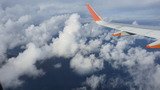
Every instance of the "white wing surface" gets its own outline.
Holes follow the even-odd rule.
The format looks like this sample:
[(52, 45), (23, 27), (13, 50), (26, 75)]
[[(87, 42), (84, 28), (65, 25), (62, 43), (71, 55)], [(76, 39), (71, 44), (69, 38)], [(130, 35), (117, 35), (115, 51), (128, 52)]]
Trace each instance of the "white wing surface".
[(155, 30), (157, 29), (142, 28), (129, 25), (114, 23), (109, 22), (105, 22), (95, 11), (91, 6), (91, 5), (88, 4), (86, 5), (93, 19), (97, 24), (105, 27), (109, 27), (117, 30), (121, 30), (120, 31), (113, 34), (111, 35), (116, 36), (122, 36), (135, 34), (149, 37), (157, 39), (157, 41), (150, 44), (145, 47), (150, 48), (160, 48), (160, 29)]

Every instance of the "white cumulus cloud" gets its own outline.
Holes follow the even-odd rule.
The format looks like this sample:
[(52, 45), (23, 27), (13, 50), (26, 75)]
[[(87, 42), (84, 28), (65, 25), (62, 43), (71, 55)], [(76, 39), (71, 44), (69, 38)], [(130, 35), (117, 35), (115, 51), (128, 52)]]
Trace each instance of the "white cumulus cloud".
[(79, 36), (78, 36), (80, 28), (81, 28), (81, 25), (79, 21), (80, 16), (77, 14), (73, 14), (73, 16), (72, 14), (68, 20), (67, 20), (65, 24), (66, 24), (64, 28), (63, 32), (59, 32), (59, 37), (53, 40), (53, 44), (52, 45), (53, 49), (53, 53), (57, 56), (62, 57), (60, 56), (69, 57), (73, 56), (78, 49), (78, 45), (77, 41)]
[(15, 58), (10, 58), (7, 63), (3, 65), (0, 69), (0, 74), (1, 72), (0, 79), (1, 83), (5, 86), (3, 87), (16, 87), (16, 86), (21, 84), (24, 82), (20, 80), (19, 77), (23, 75), (36, 76), (40, 74), (43, 74), (42, 70), (38, 70), (35, 66), (34, 64), (35, 64), (38, 58), (41, 54), (41, 50), (34, 45), (34, 44), (31, 43), (27, 45), (27, 49), (22, 53), (21, 53)]
[(95, 55), (92, 54), (88, 56), (83, 56), (83, 55), (78, 53), (78, 54), (75, 55), (75, 57), (73, 57), (70, 63), (70, 67), (76, 72), (83, 75), (83, 74), (87, 74), (95, 71), (103, 69), (103, 61), (99, 59), (96, 58)]
[(97, 88), (101, 85), (102, 86), (104, 84), (106, 75), (101, 75), (99, 76), (93, 75), (90, 77), (88, 77), (84, 83), (88, 86), (93, 90), (97, 90)]

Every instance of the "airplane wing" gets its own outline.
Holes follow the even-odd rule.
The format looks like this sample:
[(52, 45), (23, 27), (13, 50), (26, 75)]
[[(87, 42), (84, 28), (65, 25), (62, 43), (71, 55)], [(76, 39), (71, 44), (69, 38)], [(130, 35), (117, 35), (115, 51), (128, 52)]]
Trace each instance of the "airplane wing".
[(117, 30), (121, 30), (120, 31), (113, 34), (111, 35), (116, 36), (120, 36), (131, 35), (135, 34), (149, 37), (157, 39), (158, 40), (146, 46), (146, 48), (160, 48), (160, 29), (155, 30), (151, 29), (136, 27), (128, 25), (115, 23), (107, 22), (104, 21), (95, 11), (91, 6), (90, 4), (86, 4), (87, 8), (93, 19), (97, 24), (105, 27), (109, 27)]

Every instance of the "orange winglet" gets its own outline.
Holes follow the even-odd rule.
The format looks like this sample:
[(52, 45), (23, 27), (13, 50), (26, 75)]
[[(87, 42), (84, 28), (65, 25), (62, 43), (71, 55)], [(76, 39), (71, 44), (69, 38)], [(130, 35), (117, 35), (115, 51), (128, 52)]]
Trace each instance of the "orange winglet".
[(160, 49), (160, 44), (156, 45), (153, 46), (147, 45), (146, 48), (151, 48), (156, 49)]
[(102, 19), (101, 18), (94, 10), (91, 6), (90, 4), (86, 4), (87, 7), (91, 15), (95, 22), (96, 21), (101, 21)]

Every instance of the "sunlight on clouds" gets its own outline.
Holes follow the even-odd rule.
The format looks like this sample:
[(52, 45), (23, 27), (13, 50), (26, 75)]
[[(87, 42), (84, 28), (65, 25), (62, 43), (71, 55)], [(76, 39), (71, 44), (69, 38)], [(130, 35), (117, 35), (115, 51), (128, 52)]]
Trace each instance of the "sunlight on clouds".
[(93, 72), (103, 69), (103, 61), (99, 59), (96, 58), (95, 55), (90, 55), (86, 57), (80, 54), (77, 54), (76, 56), (75, 54), (75, 58), (74, 56), (70, 63), (70, 67), (76, 72), (83, 75), (84, 74), (92, 73)]
[[(40, 76), (44, 74), (43, 68), (37, 69), (36, 62), (41, 60), (45, 60), (49, 58), (56, 57), (66, 58), (70, 59), (69, 68), (78, 74), (84, 76), (89, 75), (81, 89), (86, 89), (86, 86), (89, 86), (90, 88), (95, 89), (104, 82), (106, 77), (105, 73), (99, 76), (93, 75), (104, 69), (109, 69), (104, 67), (104, 63), (106, 62), (111, 64), (112, 68), (117, 69), (121, 67), (125, 67), (125, 71), (129, 73), (133, 80), (130, 84), (130, 88), (138, 87), (138, 89), (152, 89), (156, 90), (160, 89), (160, 82), (158, 81), (160, 77), (160, 69), (159, 64), (155, 62), (160, 59), (160, 51), (151, 51), (144, 49), (142, 45), (138, 45), (134, 42), (139, 39), (148, 41), (148, 39), (137, 36), (114, 37), (113, 38), (111, 34), (115, 32), (114, 30), (107, 30), (109, 29), (98, 26), (92, 22), (88, 21), (85, 24), (83, 21), (84, 17), (82, 14), (72, 13), (76, 10), (83, 11), (82, 6), (78, 7), (77, 3), (73, 3), (73, 5), (77, 5), (77, 7), (73, 9), (72, 4), (66, 4), (61, 8), (57, 3), (56, 8), (54, 4), (46, 3), (42, 1), (31, 3), (30, 1), (20, 2), (16, 2), (12, 4), (8, 1), (3, 2), (3, 5), (0, 5), (0, 69), (0, 81), (4, 86), (5, 88), (9, 88), (21, 86), (25, 81), (20, 79), (21, 76), (25, 76), (34, 77)], [(159, 2), (159, 0), (147, 1), (127, 0), (122, 0), (126, 2), (121, 4), (117, 3), (112, 3), (116, 1), (114, 0), (106, 2), (114, 4), (109, 5), (110, 8), (114, 8), (125, 5), (133, 5), (138, 2), (139, 5), (143, 7), (150, 6), (154, 5), (155, 2)], [(10, 58), (7, 57), (7, 50), (13, 49), (19, 46), (25, 46), (24, 51), (19, 52), (18, 56)], [(55, 68), (59, 68), (63, 65), (59, 64), (55, 64)], [(137, 24), (136, 20), (133, 24)], [(29, 3), (25, 6), (24, 3)], [(126, 81), (121, 83), (127, 83)], [(17, 5), (15, 4), (20, 3)]]
[(25, 74), (27, 74), (29, 76), (38, 76), (38, 75), (43, 73), (42, 70), (38, 70), (35, 66), (34, 64), (36, 63), (37, 59), (40, 55), (41, 51), (33, 44), (31, 43), (27, 45), (27, 49), (22, 53), (21, 53), (15, 58), (10, 58), (7, 63), (3, 65), (0, 69), (0, 74), (1, 72), (0, 79), (1, 83), (5, 86), (3, 87), (17, 87), (15, 86), (19, 85), (23, 83), (23, 81), (19, 80), (19, 77)]
[(78, 14), (72, 14), (68, 20), (66, 21), (65, 26), (63, 32), (61, 32), (59, 33), (59, 37), (53, 40), (53, 46), (52, 44), (53, 50), (53, 54), (55, 54), (57, 56), (70, 57), (74, 55), (78, 48), (78, 44), (77, 42), (79, 31), (81, 27), (80, 22), (78, 21), (80, 17)]

